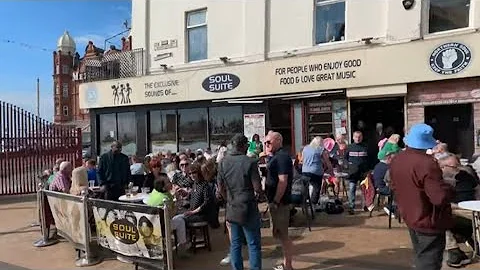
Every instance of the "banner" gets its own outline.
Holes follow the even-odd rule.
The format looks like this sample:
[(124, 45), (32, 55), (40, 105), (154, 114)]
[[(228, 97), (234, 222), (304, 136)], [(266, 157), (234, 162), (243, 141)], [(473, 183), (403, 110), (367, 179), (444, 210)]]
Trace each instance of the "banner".
[(69, 241), (82, 246), (85, 246), (86, 240), (86, 235), (84, 207), (81, 197), (55, 192), (45, 191), (52, 214), (55, 221), (55, 226), (59, 235), (63, 237)]
[(258, 113), (260, 114), (244, 114), (244, 135), (250, 140), (251, 140), (254, 134), (258, 134), (260, 137), (260, 141), (264, 142), (265, 137), (266, 133), (265, 128), (265, 114), (262, 114)]
[(138, 205), (102, 200), (92, 199), (93, 209), (93, 213), (96, 225), (98, 241), (101, 246), (123, 255), (130, 256), (153, 259), (163, 259), (162, 229), (163, 210), (161, 209), (139, 204)]

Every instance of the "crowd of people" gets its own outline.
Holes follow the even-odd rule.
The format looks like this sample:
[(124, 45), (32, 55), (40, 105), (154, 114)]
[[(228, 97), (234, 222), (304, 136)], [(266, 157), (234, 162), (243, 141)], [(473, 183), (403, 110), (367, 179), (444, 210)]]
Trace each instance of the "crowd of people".
[[(262, 142), (256, 133), (250, 141), (242, 134), (235, 135), (229, 143), (229, 152), (225, 142), (214, 152), (209, 149), (193, 151), (189, 149), (179, 153), (166, 152), (148, 155), (143, 158), (121, 154), (122, 144), (116, 141), (112, 145), (110, 151), (102, 155), (97, 167), (95, 160), (85, 160), (84, 166), (74, 169), (69, 161), (58, 160), (51, 171), (45, 171), (46, 183), (50, 190), (78, 195), (89, 192), (89, 185), (99, 186), (101, 196), (107, 200), (118, 200), (129, 183), (152, 190), (146, 204), (153, 206), (163, 206), (165, 199), (174, 201), (175, 209), (170, 222), (177, 235), (179, 255), (189, 257), (188, 251), (190, 247), (186, 231), (190, 222), (207, 221), (212, 228), (220, 228), (219, 207), (225, 207), (225, 224), (230, 244), (230, 253), (221, 261), (221, 265), (231, 265), (232, 269), (243, 269), (242, 245), (246, 244), (249, 250), (249, 269), (262, 269), (261, 250), (261, 215), (258, 204), (267, 200), (274, 237), (279, 240), (284, 256), (283, 263), (275, 267), (276, 270), (292, 269), (293, 244), (288, 235), (288, 228), (295, 213), (292, 204), (299, 204), (294, 185), (301, 179), (307, 182), (310, 203), (316, 206), (317, 210), (322, 208), (322, 198), (326, 186), (333, 186), (334, 194), (340, 194), (340, 183), (336, 176), (340, 171), (346, 174), (348, 198), (348, 214), (356, 214), (356, 189), (361, 182), (370, 179), (375, 189), (375, 193), (384, 196), (393, 196), (395, 203), (384, 208), (386, 214), (401, 215), (408, 227), (415, 253), (415, 263), (418, 269), (440, 269), (444, 250), (448, 253), (447, 264), (454, 267), (460, 267), (470, 263), (469, 257), (459, 248), (458, 243), (468, 242), (473, 246), (471, 221), (460, 215), (452, 214), (452, 203), (478, 199), (480, 161), (473, 163), (473, 167), (461, 163), (456, 155), (448, 152), (448, 146), (433, 139), (433, 129), (424, 123), (413, 126), (402, 141), (400, 135), (390, 132), (379, 135), (375, 158), (369, 156), (373, 152), (363, 141), (362, 131), (353, 132), (351, 144), (347, 144), (344, 136), (315, 137), (293, 157), (284, 147), (281, 133), (270, 131)], [(371, 207), (364, 205), (363, 210), (372, 211)]]

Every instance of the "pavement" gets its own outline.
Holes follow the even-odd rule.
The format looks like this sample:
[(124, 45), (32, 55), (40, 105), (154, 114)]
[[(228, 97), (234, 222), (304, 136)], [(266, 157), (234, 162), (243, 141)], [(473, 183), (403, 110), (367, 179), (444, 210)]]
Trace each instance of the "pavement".
[[(383, 212), (375, 212), (373, 217), (369, 218), (366, 213), (358, 212), (354, 217), (345, 214), (335, 215), (328, 215), (324, 213), (317, 213), (311, 232), (305, 227), (305, 220), (300, 211), (290, 232), (293, 236), (295, 248), (294, 263), (295, 269), (314, 270), (328, 269), (343, 270), (383, 270), (387, 269), (396, 270), (412, 269), (412, 251), (409, 236), (405, 226), (394, 220), (392, 229), (388, 229), (388, 218)], [(53, 246), (41, 248), (36, 248), (31, 244), (40, 238), (39, 228), (29, 226), (36, 218), (36, 207), (31, 198), (23, 202), (21, 198), (16, 200), (0, 200), (0, 270), (67, 269), (77, 269), (74, 262), (75, 254), (73, 247), (67, 242), (62, 242)], [(201, 250), (187, 259), (176, 261), (176, 270), (199, 270), (230, 269), (230, 267), (222, 267), (218, 264), (228, 251), (228, 244), (221, 228), (211, 232), (213, 246), (211, 252)], [(280, 257), (274, 240), (269, 229), (262, 229), (262, 253), (264, 269), (272, 269), (273, 265), (280, 262)], [(97, 269), (130, 270), (134, 269), (133, 265), (122, 263), (113, 259), (106, 259), (102, 263), (92, 267), (83, 267), (87, 269)], [(480, 263), (468, 265), (468, 269), (480, 269)], [(446, 266), (442, 269), (451, 269)]]

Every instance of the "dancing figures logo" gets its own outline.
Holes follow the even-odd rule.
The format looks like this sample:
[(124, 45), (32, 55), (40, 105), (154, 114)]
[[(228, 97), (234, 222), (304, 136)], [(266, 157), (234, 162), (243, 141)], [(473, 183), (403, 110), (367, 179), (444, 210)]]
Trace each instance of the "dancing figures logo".
[(111, 86), (112, 90), (113, 101), (114, 105), (130, 104), (131, 102), (130, 96), (132, 92), (132, 88), (131, 88), (129, 83), (124, 83), (126, 84), (119, 84), (113, 85)]

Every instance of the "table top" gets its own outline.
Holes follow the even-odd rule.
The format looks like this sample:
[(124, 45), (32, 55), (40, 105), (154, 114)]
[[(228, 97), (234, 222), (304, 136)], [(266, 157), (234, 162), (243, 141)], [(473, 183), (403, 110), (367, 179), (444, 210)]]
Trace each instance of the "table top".
[(480, 212), (480, 200), (476, 200), (474, 201), (465, 201), (458, 203), (458, 207), (462, 209), (468, 210), (476, 212)]
[(342, 172), (339, 172), (335, 173), (335, 176), (338, 177), (347, 177), (348, 175), (348, 173)]
[(123, 195), (119, 197), (119, 201), (132, 202), (141, 202), (146, 198), (148, 198), (148, 194), (140, 193), (136, 194), (138, 195), (128, 197), (125, 195)]

